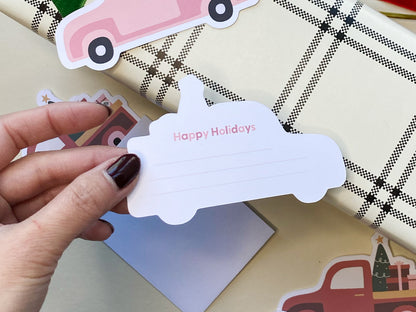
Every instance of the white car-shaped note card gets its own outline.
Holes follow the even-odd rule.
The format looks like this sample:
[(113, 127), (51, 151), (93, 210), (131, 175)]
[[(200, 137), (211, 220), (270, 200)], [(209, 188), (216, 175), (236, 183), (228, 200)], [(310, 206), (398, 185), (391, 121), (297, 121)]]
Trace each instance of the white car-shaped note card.
[(220, 103), (208, 108), (203, 95), (204, 85), (193, 76), (187, 76), (179, 82), (181, 97), (178, 112), (165, 115), (150, 125), (150, 135), (131, 139), (128, 143), (128, 152), (137, 154), (141, 158), (142, 166), (139, 181), (135, 189), (128, 198), (129, 213), (136, 217), (157, 215), (168, 224), (181, 224), (190, 220), (198, 209), (232, 203), (288, 194), (293, 194), (300, 200), (307, 203), (320, 200), (326, 193), (328, 189), (342, 186), (347, 176), (341, 152), (336, 143), (327, 136), (316, 134), (292, 134), (286, 133), (273, 113), (264, 104), (248, 101)]

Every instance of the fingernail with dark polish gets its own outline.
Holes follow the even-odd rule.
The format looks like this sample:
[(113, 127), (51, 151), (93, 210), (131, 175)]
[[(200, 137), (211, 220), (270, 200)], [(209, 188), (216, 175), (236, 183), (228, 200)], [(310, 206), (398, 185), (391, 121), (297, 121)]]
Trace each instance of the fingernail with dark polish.
[(132, 154), (127, 154), (122, 156), (107, 169), (107, 172), (109, 175), (120, 189), (124, 188), (132, 182), (137, 176), (140, 170), (141, 165), (140, 160), (136, 155)]

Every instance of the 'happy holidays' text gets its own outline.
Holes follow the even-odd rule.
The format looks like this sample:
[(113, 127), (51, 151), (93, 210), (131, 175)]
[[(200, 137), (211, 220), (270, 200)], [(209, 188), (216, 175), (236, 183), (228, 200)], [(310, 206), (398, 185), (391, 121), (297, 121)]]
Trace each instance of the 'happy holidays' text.
[(202, 140), (206, 140), (211, 137), (230, 135), (241, 134), (246, 134), (246, 135), (250, 134), (256, 130), (255, 125), (248, 125), (240, 126), (236, 124), (233, 126), (230, 125), (222, 127), (214, 127), (209, 130), (198, 131), (192, 132), (173, 132), (173, 139), (176, 143), (176, 141), (188, 141), (190, 142)]

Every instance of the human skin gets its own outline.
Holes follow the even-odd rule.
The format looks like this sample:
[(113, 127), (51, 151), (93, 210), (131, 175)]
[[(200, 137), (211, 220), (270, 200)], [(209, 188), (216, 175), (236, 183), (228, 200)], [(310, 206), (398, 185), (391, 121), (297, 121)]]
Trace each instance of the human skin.
[(105, 240), (111, 235), (114, 229), (108, 222), (98, 219), (109, 210), (120, 213), (127, 213), (125, 198), (135, 185), (140, 167), (140, 162), (137, 157), (130, 155), (125, 156), (126, 150), (101, 146), (80, 148), (58, 151), (38, 153), (13, 161), (21, 149), (64, 134), (74, 133), (94, 127), (105, 121), (109, 113), (107, 108), (98, 104), (97, 103), (59, 103), (0, 117), (0, 302), (2, 311), (39, 311), (45, 298), (51, 278), (64, 251), (74, 239), (80, 238), (97, 241)]

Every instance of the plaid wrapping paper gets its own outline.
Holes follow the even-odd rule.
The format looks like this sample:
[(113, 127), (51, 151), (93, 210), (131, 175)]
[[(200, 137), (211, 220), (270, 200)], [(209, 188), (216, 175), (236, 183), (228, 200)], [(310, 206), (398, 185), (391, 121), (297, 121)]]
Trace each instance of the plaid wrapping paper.
[[(119, 63), (107, 73), (169, 111), (175, 111), (179, 102), (178, 80), (189, 74), (193, 74), (205, 83), (207, 104), (229, 101), (252, 100), (265, 104), (274, 112), (287, 132), (323, 133), (331, 137), (341, 146), (347, 170), (347, 181), (343, 187), (329, 192), (326, 197), (330, 202), (415, 252), (416, 248), (416, 110), (414, 103), (416, 96), (416, 40), (414, 35), (359, 2), (343, 0), (261, 0), (256, 6), (241, 12), (236, 24), (226, 29), (214, 29), (207, 25), (202, 25), (122, 53)], [(0, 0), (1, 10), (49, 40), (54, 42), (54, 34), (61, 17), (50, 0)]]

